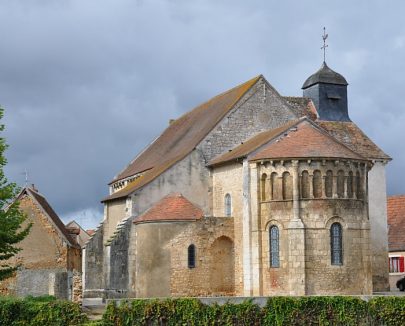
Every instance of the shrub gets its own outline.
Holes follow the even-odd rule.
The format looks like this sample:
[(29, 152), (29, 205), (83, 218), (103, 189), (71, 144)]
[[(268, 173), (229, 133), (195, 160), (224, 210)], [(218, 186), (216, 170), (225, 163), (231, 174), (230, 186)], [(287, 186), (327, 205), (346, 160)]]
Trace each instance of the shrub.
[(41, 326), (52, 325), (56, 326), (75, 325), (80, 325), (87, 321), (87, 317), (81, 313), (80, 305), (67, 301), (57, 300), (53, 297), (49, 296), (35, 298), (33, 297), (27, 297), (26, 299), (6, 298), (0, 298), (0, 326), (12, 326), (16, 325), (21, 326), (25, 325), (36, 326)]
[(107, 326), (152, 325), (236, 325), (240, 326), (245, 325), (347, 325), (405, 325), (405, 297), (375, 297), (368, 302), (356, 297), (334, 296), (329, 297), (315, 296), (313, 297), (272, 297), (268, 298), (266, 305), (262, 308), (248, 300), (240, 304), (227, 303), (223, 305), (214, 304), (210, 305), (204, 305), (197, 299), (134, 300), (130, 301), (123, 301), (119, 306), (112, 302), (108, 305), (101, 324)]

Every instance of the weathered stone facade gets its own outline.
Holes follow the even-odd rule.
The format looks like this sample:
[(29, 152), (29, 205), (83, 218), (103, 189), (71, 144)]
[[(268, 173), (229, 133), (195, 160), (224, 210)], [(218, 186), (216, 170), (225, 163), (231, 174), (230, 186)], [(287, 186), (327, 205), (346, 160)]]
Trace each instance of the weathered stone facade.
[[(370, 294), (373, 288), (383, 287), (388, 278), (387, 269), (371, 252), (384, 252), (384, 234), (377, 236), (372, 225), (384, 228), (384, 215), (376, 217), (382, 195), (369, 204), (369, 193), (375, 196), (385, 184), (376, 184), (383, 172), (372, 173), (376, 161), (370, 158), (379, 156), (384, 164), (390, 159), (367, 138), (354, 138), (345, 131), (361, 133), (351, 121), (332, 121), (330, 128), (340, 128), (336, 136), (317, 121), (317, 108), (310, 99), (282, 98), (263, 77), (259, 77), (216, 97), (175, 121), (142, 153), (126, 168), (137, 172), (132, 176), (125, 170), (110, 185), (111, 195), (104, 200), (105, 214), (103, 223), (86, 246), (86, 258), (85, 295), (90, 296), (125, 297), (203, 296), (224, 295), (249, 296), (272, 295), (338, 294)], [(165, 195), (179, 193), (203, 212), (204, 217), (191, 219), (186, 209), (177, 207), (177, 200), (170, 201), (169, 214), (164, 210), (149, 217)], [(161, 149), (170, 148), (176, 153), (145, 168), (154, 147)], [(210, 126), (189, 121), (202, 112), (214, 116), (218, 110), (224, 111), (220, 119), (216, 114)], [(292, 155), (282, 149), (277, 155), (267, 154), (258, 160), (255, 155), (263, 149), (276, 147), (285, 141)], [(294, 139), (296, 130), (314, 135), (306, 146), (304, 137)], [(342, 102), (338, 107), (345, 111), (348, 102)], [(372, 179), (374, 190), (369, 190), (369, 175)], [(275, 232), (273, 242), (269, 241), (271, 229)], [(307, 150), (301, 151), (290, 150), (302, 146)], [(340, 85), (342, 93), (346, 91), (346, 85)], [(182, 128), (187, 130), (179, 137)], [(290, 136), (295, 142), (287, 142)]]
[(22, 250), (8, 262), (11, 265), (20, 265), (14, 276), (4, 281), (0, 282), (1, 292), (22, 297), (29, 295), (37, 296), (44, 295), (53, 295), (59, 298), (68, 299), (72, 299), (72, 283), (73, 271), (81, 273), (81, 249), (48, 204), (43, 196), (38, 193), (35, 189), (29, 188), (24, 188), (18, 199), (20, 203), (20, 209), (27, 214), (27, 219), (26, 223), (33, 223), (29, 234), (18, 246)]

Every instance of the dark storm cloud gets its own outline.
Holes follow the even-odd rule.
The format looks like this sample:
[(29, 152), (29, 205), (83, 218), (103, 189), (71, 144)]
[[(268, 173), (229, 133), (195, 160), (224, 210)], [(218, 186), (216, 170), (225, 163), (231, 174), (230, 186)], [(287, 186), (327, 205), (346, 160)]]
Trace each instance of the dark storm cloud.
[(38, 1), (1, 1), (0, 6), (0, 103), (6, 110), (6, 136), (9, 144), (7, 176), (23, 185), (23, 170), (28, 169), (31, 181), (35, 183), (61, 216), (78, 219), (86, 225), (94, 225), (102, 216), (102, 208), (98, 201), (108, 192), (107, 183), (120, 170), (167, 125), (169, 119), (176, 117), (212, 96), (260, 73), (283, 95), (300, 95), (303, 80), (319, 68), (322, 60), (320, 36), (323, 26), (327, 26), (330, 35), (327, 61), (331, 67), (344, 75), (349, 81), (349, 103), (351, 116), (375, 142), (394, 158), (388, 168), (389, 193), (405, 193), (405, 181), (401, 169), (405, 164), (402, 130), (405, 120), (405, 105), (402, 100), (405, 65), (405, 26), (402, 22), (405, 5), (402, 1), (339, 1), (332, 4), (321, 1), (167, 1)]

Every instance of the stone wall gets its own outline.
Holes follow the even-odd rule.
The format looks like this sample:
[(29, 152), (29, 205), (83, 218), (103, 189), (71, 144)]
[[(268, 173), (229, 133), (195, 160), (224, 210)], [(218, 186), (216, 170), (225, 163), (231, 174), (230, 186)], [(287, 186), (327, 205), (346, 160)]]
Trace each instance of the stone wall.
[(374, 164), (368, 176), (369, 211), (371, 234), (370, 233), (371, 241), (372, 262), (373, 276), (373, 291), (389, 291), (388, 254), (388, 237), (387, 214), (387, 200), (386, 185), (385, 168), (386, 162), (378, 162), (377, 160)]
[(132, 219), (127, 219), (120, 223), (114, 236), (108, 241), (107, 245), (110, 249), (109, 271), (108, 284), (106, 284), (106, 289), (108, 292), (108, 297), (126, 297), (128, 290), (128, 256), (130, 231), (132, 224)]
[(213, 215), (216, 217), (224, 217), (225, 213), (225, 194), (231, 194), (231, 214), (234, 225), (234, 235), (233, 235), (235, 250), (235, 295), (243, 295), (243, 267), (242, 226), (242, 213), (243, 209), (242, 186), (242, 165), (238, 163), (215, 168), (212, 173), (213, 183)]
[[(294, 289), (291, 285), (295, 274), (290, 272), (296, 262), (291, 255), (296, 251), (297, 255), (305, 258), (305, 294), (371, 294), (370, 227), (368, 217), (366, 190), (366, 166), (360, 162), (338, 161), (316, 161), (300, 161), (299, 166), (300, 189), (299, 196), (299, 216), (304, 226), (304, 237), (301, 242), (301, 249), (297, 247), (291, 248), (292, 242), (287, 240), (292, 236), (289, 225), (294, 217), (293, 198), (288, 196), (284, 198), (273, 194), (289, 194), (289, 190), (277, 190), (276, 187), (292, 187), (293, 182), (276, 181), (271, 185), (272, 179), (267, 177), (265, 185), (260, 179), (256, 182), (269, 187), (272, 191), (263, 191), (267, 194), (261, 197), (262, 252), (263, 288), (263, 295), (282, 294), (294, 294)], [(333, 222), (341, 223), (343, 230), (343, 263), (337, 266), (331, 264), (330, 237), (330, 229)], [(269, 267), (269, 230), (272, 225), (276, 225), (280, 231), (280, 267), (275, 268)], [(293, 175), (293, 166), (290, 161), (260, 165), (260, 175), (270, 176), (275, 172), (280, 179), (286, 171)], [(359, 191), (355, 188), (351, 199), (348, 195), (348, 186), (349, 172), (360, 172)], [(309, 172), (309, 194), (308, 198), (302, 198), (302, 173), (305, 171)], [(321, 179), (321, 189), (320, 198), (315, 198), (314, 171), (320, 171)], [(342, 198), (338, 194), (338, 176), (340, 170), (344, 172)], [(328, 190), (327, 171), (332, 171), (330, 182), (331, 192), (327, 198)]]
[[(170, 252), (171, 259), (170, 264), (170, 280), (171, 296), (212, 296), (235, 295), (235, 279), (238, 263), (236, 259), (237, 253), (234, 243), (234, 219), (231, 217), (209, 217), (190, 224), (166, 245)], [(196, 249), (196, 263), (194, 268), (189, 268), (188, 263), (188, 247), (193, 244)]]
[(84, 260), (85, 260), (83, 272), (83, 277), (84, 297), (97, 297), (101, 295), (97, 291), (104, 288), (104, 277), (103, 273), (104, 257), (104, 248), (103, 235), (104, 229), (102, 223), (97, 229), (86, 245), (83, 251)]
[(25, 195), (20, 201), (20, 209), (24, 211), (27, 215), (27, 221), (24, 223), (32, 223), (31, 230), (27, 237), (17, 245), (22, 250), (6, 263), (12, 265), (17, 264), (21, 266), (14, 276), (4, 281), (0, 282), (0, 292), (13, 295), (21, 296), (34, 295), (32, 296), (45, 295), (54, 295), (60, 298), (66, 299), (70, 298), (70, 290), (71, 280), (68, 275), (71, 270), (81, 270), (81, 249), (69, 247), (66, 241), (44, 212), (30, 196)]
[(228, 113), (197, 147), (203, 150), (204, 156), (207, 162), (211, 160), (215, 157), (235, 147), (260, 132), (279, 127), (287, 122), (298, 118), (285, 101), (277, 92), (274, 88), (273, 88), (261, 78), (243, 97), (238, 103), (233, 110)]

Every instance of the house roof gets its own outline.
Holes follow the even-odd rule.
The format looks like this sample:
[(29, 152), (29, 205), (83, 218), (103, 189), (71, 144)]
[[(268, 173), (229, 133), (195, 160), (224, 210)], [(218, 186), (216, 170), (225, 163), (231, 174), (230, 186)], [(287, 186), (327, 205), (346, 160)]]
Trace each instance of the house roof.
[(173, 221), (194, 221), (203, 218), (203, 211), (197, 206), (192, 203), (181, 194), (179, 193), (172, 193), (162, 199), (144, 213), (134, 220), (134, 223), (156, 222)]
[(165, 161), (171, 161), (175, 158), (181, 159), (191, 152), (212, 129), (233, 107), (239, 100), (262, 76), (258, 76), (250, 80), (217, 96), (202, 104), (170, 123), (167, 129), (142, 152), (120, 173), (114, 179), (111, 183), (137, 174), (153, 168), (164, 158)]
[(283, 98), (290, 106), (295, 113), (296, 113), (297, 117), (302, 117), (306, 116), (310, 119), (315, 121), (316, 120), (318, 116), (316, 108), (313, 103), (311, 99), (306, 97), (299, 97), (283, 96)]
[(19, 199), (24, 193), (28, 195), (36, 201), (40, 207), (53, 223), (56, 228), (65, 239), (70, 246), (78, 248), (79, 246), (77, 242), (72, 238), (68, 230), (64, 224), (53, 209), (44, 196), (40, 194), (35, 190), (29, 187), (24, 187), (20, 194)]
[(398, 195), (394, 196), (387, 197), (387, 220), (389, 229), (388, 232), (388, 241), (389, 251), (405, 251), (405, 195)]
[(351, 149), (357, 153), (369, 159), (377, 159), (390, 160), (391, 158), (386, 154), (364, 134), (361, 130), (356, 124), (352, 122), (334, 121), (324, 121), (318, 120), (315, 122), (319, 125), (334, 137)]
[(272, 158), (312, 158), (316, 157), (321, 158), (347, 158), (361, 160), (367, 160), (335, 139), (306, 117), (297, 120), (290, 122), (279, 128), (261, 133), (253, 137), (246, 142), (240, 145), (231, 151), (220, 156), (211, 161), (209, 165), (217, 165), (250, 155), (248, 160), (256, 160)]

